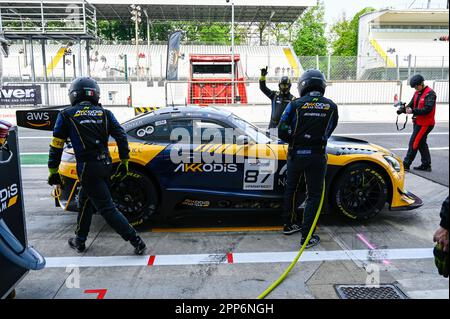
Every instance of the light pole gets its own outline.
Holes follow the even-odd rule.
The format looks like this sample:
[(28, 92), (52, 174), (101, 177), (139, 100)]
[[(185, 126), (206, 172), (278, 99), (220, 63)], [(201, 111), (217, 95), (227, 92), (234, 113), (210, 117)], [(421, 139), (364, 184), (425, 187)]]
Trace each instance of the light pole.
[(151, 73), (152, 75), (151, 68), (151, 61), (150, 42), (150, 23), (148, 14), (146, 9), (145, 8), (144, 13), (146, 17), (147, 25), (147, 55), (148, 59), (147, 60), (148, 62), (149, 78), (150, 81), (154, 81), (152, 79)]
[[(234, 104), (235, 100), (235, 25), (234, 27), (235, 21), (235, 20), (234, 0), (231, 0), (232, 18), (231, 41), (231, 47), (232, 55), (231, 53), (232, 59), (231, 63), (232, 83), (232, 104)], [(227, 0), (228, 3), (230, 0)]]
[(135, 35), (136, 55), (136, 70), (137, 80), (139, 80), (139, 24), (141, 21), (141, 7), (133, 4), (129, 6), (132, 8), (131, 9), (131, 13), (132, 15), (131, 20), (135, 22)]
[(269, 16), (268, 27), (269, 31), (268, 36), (268, 67), (270, 70), (270, 43), (271, 29), (271, 21), (274, 15), (275, 15), (275, 11), (272, 11), (270, 17)]

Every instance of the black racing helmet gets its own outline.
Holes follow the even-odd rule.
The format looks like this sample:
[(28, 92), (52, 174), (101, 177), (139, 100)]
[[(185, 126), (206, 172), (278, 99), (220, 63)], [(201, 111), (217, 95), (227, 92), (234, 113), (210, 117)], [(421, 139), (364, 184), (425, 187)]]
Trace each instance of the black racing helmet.
[(321, 71), (314, 69), (306, 70), (299, 79), (298, 85), (298, 89), (300, 96), (303, 96), (310, 92), (316, 91), (320, 92), (324, 95), (327, 85), (326, 80), (324, 75)]
[(289, 77), (287, 76), (282, 76), (279, 81), (279, 87), (280, 91), (285, 92), (290, 92), (290, 91), (292, 84), (292, 83)]
[(423, 84), (425, 80), (423, 76), (419, 74), (416, 74), (410, 78), (410, 84), (411, 88), (415, 88), (415, 86)]
[(95, 105), (97, 105), (99, 101), (100, 95), (100, 90), (99, 86), (95, 80), (89, 77), (77, 77), (71, 84), (69, 90), (69, 98), (72, 105), (82, 102), (86, 101), (90, 102)]

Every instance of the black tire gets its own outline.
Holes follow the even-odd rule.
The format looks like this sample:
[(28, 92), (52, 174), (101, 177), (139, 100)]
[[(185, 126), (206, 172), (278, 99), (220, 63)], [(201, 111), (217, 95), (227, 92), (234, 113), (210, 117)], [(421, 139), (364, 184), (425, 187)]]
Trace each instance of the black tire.
[(113, 182), (111, 186), (111, 192), (113, 200), (117, 208), (127, 219), (132, 226), (136, 226), (144, 224), (148, 222), (151, 216), (156, 210), (158, 203), (158, 196), (156, 188), (151, 180), (141, 172), (133, 169), (130, 169), (127, 177), (120, 181)]
[(388, 194), (388, 185), (384, 174), (377, 168), (365, 163), (356, 163), (344, 168), (334, 185), (333, 190), (333, 203), (335, 210), (354, 220), (361, 221), (367, 220), (376, 216), (385, 206)]

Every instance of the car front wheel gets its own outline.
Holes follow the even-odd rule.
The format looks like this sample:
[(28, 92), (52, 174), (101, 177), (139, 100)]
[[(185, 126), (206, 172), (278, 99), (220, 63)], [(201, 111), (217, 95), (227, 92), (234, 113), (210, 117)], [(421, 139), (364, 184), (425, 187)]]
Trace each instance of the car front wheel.
[(111, 186), (111, 193), (114, 202), (117, 208), (128, 220), (131, 225), (134, 226), (140, 225), (145, 223), (149, 220), (151, 215), (156, 211), (158, 197), (156, 189), (152, 181), (145, 175), (141, 172), (136, 170), (130, 169), (130, 170), (126, 177), (120, 181), (113, 182)]
[(348, 217), (354, 220), (367, 220), (376, 216), (385, 206), (388, 194), (388, 184), (380, 170), (366, 163), (353, 164), (345, 168), (338, 178), (333, 189), (333, 199), (336, 210)]

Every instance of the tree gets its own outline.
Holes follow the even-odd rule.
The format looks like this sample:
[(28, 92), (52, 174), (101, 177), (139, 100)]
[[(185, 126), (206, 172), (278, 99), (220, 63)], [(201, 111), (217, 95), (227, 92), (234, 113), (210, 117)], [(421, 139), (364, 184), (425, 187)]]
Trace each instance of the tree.
[(359, 24), (359, 20), (361, 16), (369, 12), (375, 11), (375, 8), (367, 7), (360, 11), (353, 17), (351, 21), (347, 20), (345, 16), (339, 21), (334, 24), (331, 29), (331, 35), (333, 39), (331, 47), (332, 51), (332, 55), (339, 56), (357, 56), (358, 52), (358, 44)]
[(324, 16), (325, 12), (323, 3), (319, 1), (318, 5), (310, 8), (302, 15), (296, 23), (296, 35), (294, 36), (293, 45), (294, 50), (298, 56), (317, 56), (315, 55), (323, 56), (327, 55), (327, 40), (325, 36), (325, 30), (326, 24), (324, 20)]

